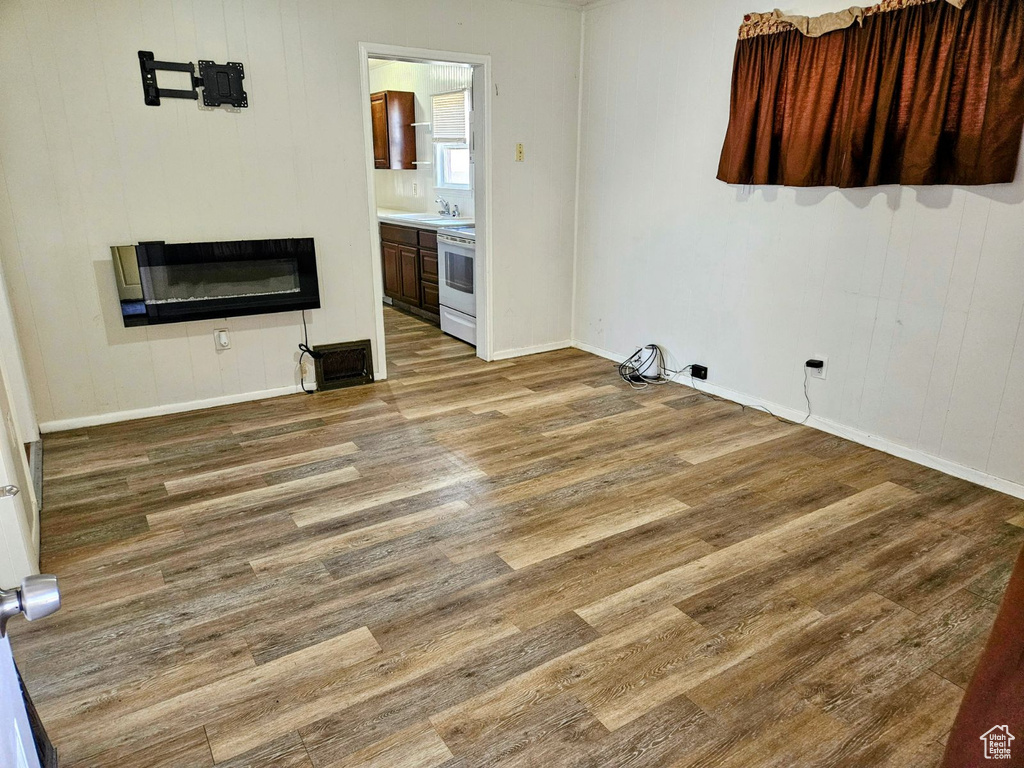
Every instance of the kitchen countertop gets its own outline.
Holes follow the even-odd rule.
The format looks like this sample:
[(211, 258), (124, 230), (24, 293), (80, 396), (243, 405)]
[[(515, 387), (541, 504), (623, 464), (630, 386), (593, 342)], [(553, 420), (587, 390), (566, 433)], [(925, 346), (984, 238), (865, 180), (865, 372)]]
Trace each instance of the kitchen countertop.
[[(377, 214), (378, 220), (385, 223), (417, 229), (435, 230), (457, 226), (472, 226), (476, 223), (472, 217), (444, 217), (440, 215), (427, 213), (416, 213), (391, 209), (377, 208)], [(409, 218), (411, 216), (423, 216), (425, 219)]]

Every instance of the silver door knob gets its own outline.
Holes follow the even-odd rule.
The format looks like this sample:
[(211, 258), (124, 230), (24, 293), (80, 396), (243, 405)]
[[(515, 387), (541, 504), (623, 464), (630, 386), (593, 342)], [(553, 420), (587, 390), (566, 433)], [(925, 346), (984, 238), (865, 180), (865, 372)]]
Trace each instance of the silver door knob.
[(41, 574), (29, 576), (22, 580), (21, 587), (9, 590), (0, 590), (0, 637), (6, 636), (6, 624), (9, 619), (20, 614), (24, 615), (27, 620), (32, 621), (52, 615), (61, 607), (61, 600), (57, 576)]
[(61, 607), (61, 598), (56, 575), (41, 574), (28, 577), (22, 581), (21, 594), (21, 611), (29, 622), (49, 616), (56, 612)]

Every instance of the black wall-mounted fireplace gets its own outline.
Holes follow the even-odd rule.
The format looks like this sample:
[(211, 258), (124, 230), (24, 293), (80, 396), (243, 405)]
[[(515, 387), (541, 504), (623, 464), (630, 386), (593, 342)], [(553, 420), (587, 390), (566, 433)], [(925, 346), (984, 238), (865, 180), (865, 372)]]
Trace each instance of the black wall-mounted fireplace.
[(320, 304), (314, 242), (312, 238), (277, 239), (175, 244), (156, 241), (112, 248), (124, 326), (145, 325), (319, 308)]

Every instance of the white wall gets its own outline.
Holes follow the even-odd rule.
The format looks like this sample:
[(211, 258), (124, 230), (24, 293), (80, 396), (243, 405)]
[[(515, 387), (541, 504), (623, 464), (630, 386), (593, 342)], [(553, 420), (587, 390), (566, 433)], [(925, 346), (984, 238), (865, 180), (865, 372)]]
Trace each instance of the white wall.
[[(39, 419), (53, 427), (91, 418), (294, 387), (297, 382), (296, 345), (302, 339), (298, 313), (132, 329), (121, 327), (108, 246), (150, 239), (173, 241), (312, 235), (317, 240), (324, 308), (311, 314), (313, 343), (374, 337), (370, 242), (357, 43), (363, 41), (491, 55), (497, 92), (493, 100), (494, 348), (498, 351), (566, 340), (570, 337), (580, 15), (576, 10), (498, 0), (459, 2), (444, 0), (183, 0), (143, 4), (132, 0), (1, 0), (0, 22), (0, 172), (8, 194), (0, 197), (0, 246)], [(151, 50), (162, 60), (243, 61), (250, 108), (241, 112), (201, 111), (194, 102), (168, 100), (159, 108), (144, 106), (136, 51)], [(220, 326), (232, 330), (232, 350), (215, 352), (211, 331)], [(529, 162), (513, 164), (514, 142), (527, 142)]]
[[(709, 366), (711, 383), (753, 399), (803, 411), (803, 360), (818, 354), (830, 356), (828, 380), (811, 382), (811, 398), (819, 424), (1019, 493), (1024, 482), (1024, 164), (1014, 185), (981, 188), (884, 188), (847, 191), (730, 187), (714, 179), (728, 118), (731, 69), (737, 29), (750, 0), (623, 0), (585, 11), (579, 239), (574, 332), (580, 342), (621, 356), (650, 341), (665, 345), (681, 365), (698, 362)], [(835, 9), (835, 2), (816, 0), (786, 11), (813, 14)]]
[[(414, 170), (378, 170), (374, 171), (377, 207), (417, 212), (435, 212), (440, 208), (435, 199), (443, 198), (453, 205), (458, 204), (462, 216), (473, 217), (475, 212), (473, 191), (469, 191), (435, 188), (436, 176), (434, 162), (432, 133), (428, 124), (416, 127), (417, 145), (417, 157), (421, 164)], [(453, 65), (394, 61), (371, 66), (369, 80), (371, 93), (387, 90), (412, 91), (415, 95), (416, 123), (429, 123), (432, 119), (432, 96), (461, 88), (472, 89), (472, 68)]]

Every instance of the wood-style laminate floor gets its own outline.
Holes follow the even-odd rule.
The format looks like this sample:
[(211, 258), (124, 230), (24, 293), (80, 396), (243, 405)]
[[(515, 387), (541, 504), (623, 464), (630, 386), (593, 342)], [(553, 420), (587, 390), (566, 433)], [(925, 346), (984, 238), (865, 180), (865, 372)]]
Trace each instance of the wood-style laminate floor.
[(59, 615), (35, 625), (12, 622), (14, 650), (65, 767), (378, 766), (384, 768), (498, 766), (916, 766), (936, 763), (1024, 535), (1022, 502), (814, 430), (786, 424), (674, 385), (633, 392), (606, 361), (573, 349), (485, 365), (467, 347), (415, 319), (387, 310), (390, 381), (313, 397), (303, 395), (47, 436), (42, 567), (60, 575), (66, 603)]

